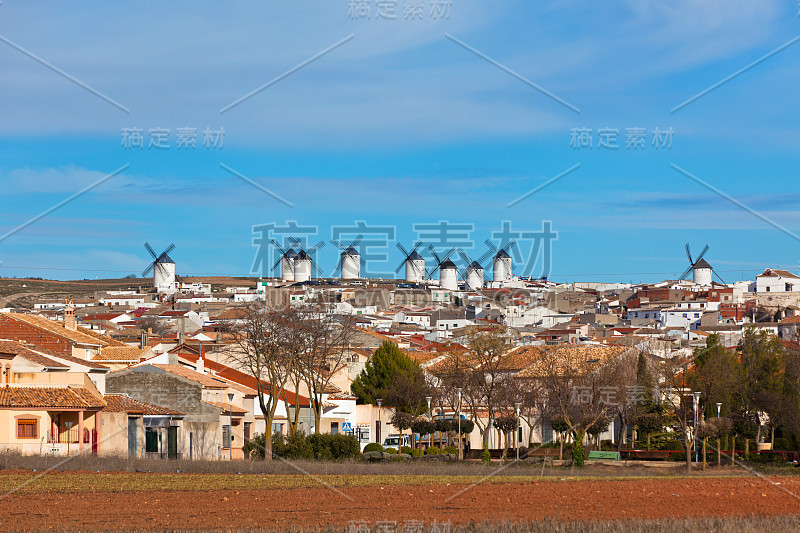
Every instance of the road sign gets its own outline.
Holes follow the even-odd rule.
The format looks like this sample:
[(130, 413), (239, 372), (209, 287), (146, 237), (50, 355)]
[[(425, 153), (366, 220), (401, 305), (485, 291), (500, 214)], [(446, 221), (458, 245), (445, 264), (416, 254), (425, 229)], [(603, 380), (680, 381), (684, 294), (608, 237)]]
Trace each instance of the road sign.
[(352, 431), (352, 427), (351, 423), (347, 422), (344, 422), (342, 426), (342, 430), (346, 432)]

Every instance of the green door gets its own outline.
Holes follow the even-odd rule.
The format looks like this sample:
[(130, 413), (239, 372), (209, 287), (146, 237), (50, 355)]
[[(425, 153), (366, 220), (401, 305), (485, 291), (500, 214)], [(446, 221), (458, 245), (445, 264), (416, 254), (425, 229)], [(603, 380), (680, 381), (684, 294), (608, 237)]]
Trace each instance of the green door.
[(177, 438), (178, 426), (170, 426), (167, 433), (168, 447), (168, 458), (173, 459), (178, 459), (178, 443)]

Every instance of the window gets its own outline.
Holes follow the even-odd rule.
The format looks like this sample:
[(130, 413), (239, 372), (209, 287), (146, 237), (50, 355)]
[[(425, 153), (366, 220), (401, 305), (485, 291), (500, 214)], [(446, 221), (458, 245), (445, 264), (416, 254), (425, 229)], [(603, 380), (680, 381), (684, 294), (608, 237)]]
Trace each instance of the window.
[(17, 426), (17, 438), (24, 439), (34, 439), (38, 438), (38, 421), (35, 419), (18, 419)]
[(785, 286), (785, 292), (791, 292), (792, 290), (792, 285), (790, 283), (786, 283)]
[(766, 288), (766, 292), (770, 292), (771, 287), (767, 286)]
[(155, 453), (159, 451), (159, 436), (155, 429), (151, 428), (145, 428), (145, 453)]
[(330, 430), (330, 434), (333, 435), (337, 435), (339, 432), (339, 426), (338, 422), (331, 422)]
[(273, 423), (272, 426), (272, 430), (273, 434), (276, 433), (283, 435), (283, 424), (281, 423)]
[(222, 430), (223, 443), (223, 447), (228, 448), (231, 446), (231, 425), (223, 425)]

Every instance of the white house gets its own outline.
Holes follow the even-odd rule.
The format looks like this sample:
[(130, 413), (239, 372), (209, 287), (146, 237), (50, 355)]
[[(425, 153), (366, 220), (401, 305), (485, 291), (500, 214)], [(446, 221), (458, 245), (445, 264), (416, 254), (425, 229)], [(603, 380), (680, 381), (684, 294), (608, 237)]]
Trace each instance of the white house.
[(795, 292), (800, 292), (800, 277), (785, 270), (780, 270), (766, 269), (764, 273), (760, 274), (756, 277), (756, 293)]

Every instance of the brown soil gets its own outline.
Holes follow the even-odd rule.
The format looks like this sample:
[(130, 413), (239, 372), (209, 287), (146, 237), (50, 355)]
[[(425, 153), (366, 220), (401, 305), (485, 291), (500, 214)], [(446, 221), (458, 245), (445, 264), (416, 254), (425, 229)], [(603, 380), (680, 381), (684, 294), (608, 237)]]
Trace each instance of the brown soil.
[(0, 528), (5, 531), (12, 530), (216, 529), (265, 528), (348, 525), (356, 521), (365, 521), (373, 526), (382, 521), (395, 521), (398, 528), (409, 521), (464, 523), (475, 522), (520, 522), (548, 518), (566, 520), (788, 515), (800, 513), (800, 480), (789, 478), (742, 478), (697, 478), (590, 481), (550, 481), (469, 486), (362, 487), (253, 490), (233, 491), (88, 493), (74, 494), (11, 494), (0, 502)]

